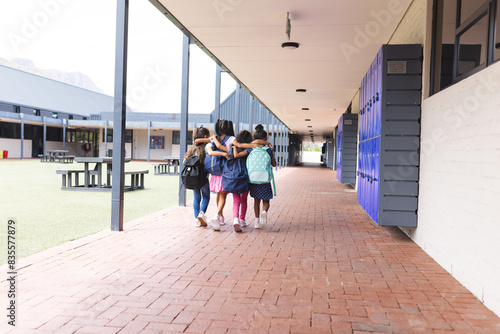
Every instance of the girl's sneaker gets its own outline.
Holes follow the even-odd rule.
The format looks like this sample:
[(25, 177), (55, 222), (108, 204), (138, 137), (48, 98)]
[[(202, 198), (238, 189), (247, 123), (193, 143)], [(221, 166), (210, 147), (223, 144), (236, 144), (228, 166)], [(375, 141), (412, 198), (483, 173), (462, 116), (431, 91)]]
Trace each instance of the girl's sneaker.
[(260, 215), (260, 228), (264, 228), (266, 226), (267, 222), (267, 213), (266, 211), (262, 211)]
[(219, 218), (217, 215), (215, 216), (211, 219), (211, 225), (213, 230), (216, 231), (220, 231), (220, 223)]
[(199, 220), (196, 220), (195, 223), (195, 227), (201, 227), (201, 224)]
[(220, 225), (225, 225), (225, 220), (223, 216), (220, 216), (219, 219)]
[(240, 219), (240, 226), (243, 227), (247, 227), (247, 225), (244, 219)]
[(205, 227), (209, 224), (207, 224), (207, 220), (205, 215), (203, 211), (200, 211), (198, 216), (197, 218), (200, 224), (199, 226), (201, 226)]
[(242, 231), (239, 220), (238, 218), (234, 218), (234, 222), (233, 225), (235, 232), (242, 232)]
[(254, 227), (256, 229), (260, 229), (260, 218), (256, 218), (255, 224)]

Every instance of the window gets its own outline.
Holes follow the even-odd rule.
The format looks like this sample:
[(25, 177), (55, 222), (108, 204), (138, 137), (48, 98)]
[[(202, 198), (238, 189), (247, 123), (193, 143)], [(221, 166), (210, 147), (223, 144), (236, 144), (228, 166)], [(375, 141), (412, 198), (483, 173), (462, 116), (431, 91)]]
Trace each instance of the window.
[[(178, 131), (174, 130), (173, 133), (172, 140), (172, 144), (180, 144), (180, 131)], [(193, 138), (193, 133), (192, 131), (188, 131), (187, 136), (187, 143), (188, 145), (192, 145), (193, 143), (192, 136)]]
[[(133, 131), (134, 130), (126, 130), (125, 138), (125, 142), (128, 143), (132, 143)], [(107, 132), (107, 138), (106, 142), (112, 143), (113, 141), (113, 131), (112, 129), (108, 129)], [(105, 141), (104, 138), (105, 140), (104, 134), (102, 140), (103, 142)], [(104, 133), (104, 131), (102, 132)]]
[(0, 138), (5, 138), (20, 139), (21, 137), (21, 129), (20, 124), (16, 123), (8, 123), (0, 122)]
[(435, 93), (488, 66), (500, 57), (500, 49), (496, 49), (498, 37), (494, 38), (497, 27), (496, 22), (500, 17), (497, 13), (497, 0), (434, 0), (433, 72), (431, 86), (431, 94)]

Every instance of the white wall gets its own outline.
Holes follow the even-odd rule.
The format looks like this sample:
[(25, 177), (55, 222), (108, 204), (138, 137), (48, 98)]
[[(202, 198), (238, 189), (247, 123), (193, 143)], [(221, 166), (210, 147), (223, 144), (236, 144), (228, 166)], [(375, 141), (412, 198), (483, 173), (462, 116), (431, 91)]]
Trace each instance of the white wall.
[[(150, 149), (150, 160), (162, 160), (166, 156), (179, 156), (180, 150), (180, 144), (173, 145), (172, 142), (173, 130), (157, 130), (155, 131), (151, 130), (151, 136), (165, 136), (165, 149)], [(134, 130), (134, 159), (147, 160), (148, 156), (148, 148), (149, 142), (148, 133), (147, 129), (143, 130)], [(190, 146), (192, 145), (188, 145), (188, 150)]]
[(498, 210), (500, 201), (500, 62), (434, 95), (423, 102), (422, 109), (420, 180), (418, 216), (418, 227), (414, 229), (403, 229), (413, 240), (466, 287), (492, 311), (500, 316), (500, 214)]
[[(21, 139), (16, 139), (0, 138), (0, 150), (4, 151), (7, 150), (8, 152), (8, 158), (15, 158), (19, 159), (21, 156)], [(24, 147), (23, 148), (23, 158), (31, 158), (32, 152), (32, 140), (27, 140), (25, 139), (23, 143)]]
[[(102, 142), (102, 138), (104, 138), (104, 131), (102, 128), (100, 131), (99, 153), (99, 157), (106, 157), (106, 149), (113, 149), (113, 143), (108, 142), (107, 145), (103, 140)], [(125, 143), (125, 157), (128, 158), (132, 158), (132, 143)], [(90, 153), (87, 154), (90, 156)], [(85, 155), (84, 153), (83, 156)]]

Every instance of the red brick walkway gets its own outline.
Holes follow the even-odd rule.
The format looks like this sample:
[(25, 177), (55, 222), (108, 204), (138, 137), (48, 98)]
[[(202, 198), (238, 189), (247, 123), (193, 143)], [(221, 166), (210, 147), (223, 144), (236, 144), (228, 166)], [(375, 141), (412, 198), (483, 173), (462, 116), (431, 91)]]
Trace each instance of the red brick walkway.
[[(20, 261), (18, 288), (17, 333), (247, 333), (500, 333), (500, 320), (397, 228), (382, 228), (373, 223), (356, 202), (356, 195), (350, 187), (337, 183), (334, 172), (324, 168), (287, 168), (277, 174), (278, 195), (271, 203), (268, 226), (263, 230), (254, 230), (250, 225), (241, 235), (226, 227), (219, 233), (203, 228), (195, 228), (191, 208), (170, 208), (127, 224), (123, 233), (106, 231), (38, 253)], [(225, 214), (230, 222), (232, 200), (228, 201)], [(2, 300), (6, 300), (6, 282), (2, 281)], [(0, 332), (8, 330), (4, 314)], [(215, 204), (213, 200), (208, 213), (213, 215)], [(252, 217), (252, 199), (247, 216)], [(7, 266), (1, 266), (1, 272), (7, 273)]]

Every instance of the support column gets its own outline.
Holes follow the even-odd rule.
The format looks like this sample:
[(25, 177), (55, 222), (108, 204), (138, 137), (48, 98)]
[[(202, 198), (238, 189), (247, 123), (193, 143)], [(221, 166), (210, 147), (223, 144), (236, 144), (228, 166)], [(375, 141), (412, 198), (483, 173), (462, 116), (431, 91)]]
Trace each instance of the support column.
[(288, 167), (289, 151), (289, 144), (290, 146), (289, 137), (289, 129), (287, 128), (285, 128), (286, 134), (286, 146), (285, 163), (286, 161), (285, 167)]
[(111, 231), (123, 231), (124, 185), (124, 170), (126, 123), (126, 97), (127, 75), (127, 57), (129, 0), (117, 0), (116, 38), (115, 55), (115, 79), (114, 94), (113, 139), (112, 178), (111, 222)]
[(181, 98), (181, 114), (180, 137), (179, 182), (179, 206), (186, 206), (186, 190), (181, 179), (181, 173), (183, 166), (183, 158), (187, 150), (188, 112), (189, 84), (189, 71), (190, 49), (190, 44), (191, 42), (188, 36), (183, 35), (183, 43), (182, 66)]
[(148, 142), (148, 164), (150, 161), (150, 154), (151, 138), (151, 121), (148, 121), (148, 134), (147, 138)]
[(241, 84), (239, 83), (237, 83), (235, 101), (235, 115), (233, 123), (235, 123), (235, 134), (239, 133), (240, 129), (240, 98)]
[(43, 153), (44, 157), (46, 153), (46, 143), (47, 131), (46, 116), (43, 116)]
[(104, 156), (107, 157), (107, 133), (108, 121), (104, 121)]
[(222, 69), (220, 65), (216, 63), (216, 76), (215, 95), (215, 109), (214, 107), (215, 112), (215, 116), (219, 119), (221, 118), (220, 112), (220, 108), (221, 82), (221, 75)]
[(63, 119), (63, 145), (62, 149), (65, 150), (66, 148), (66, 128), (67, 120), (65, 119)]
[(20, 159), (23, 160), (24, 154), (24, 114), (22, 113), (20, 113), (21, 123), (21, 154)]
[(254, 121), (254, 114), (255, 100), (253, 96), (251, 96), (250, 99), (250, 115), (249, 128), (249, 132), (252, 133)]

